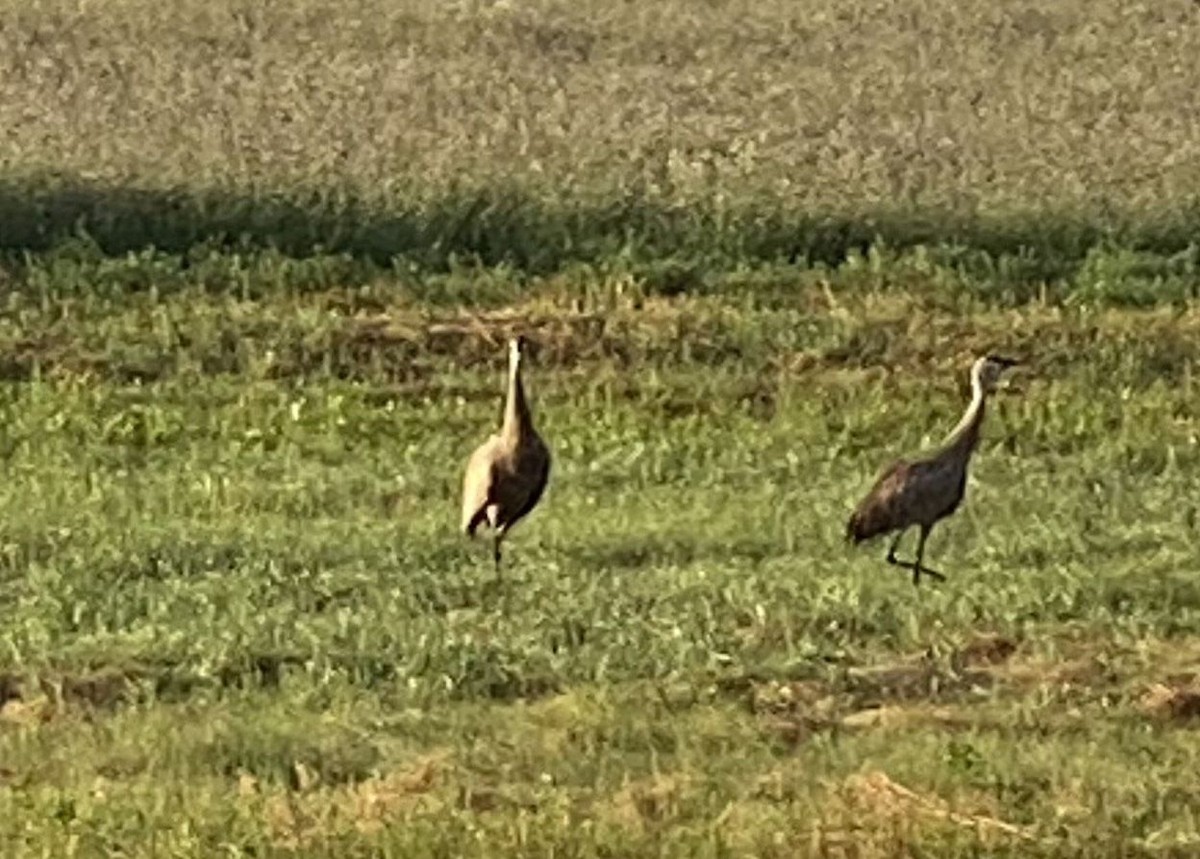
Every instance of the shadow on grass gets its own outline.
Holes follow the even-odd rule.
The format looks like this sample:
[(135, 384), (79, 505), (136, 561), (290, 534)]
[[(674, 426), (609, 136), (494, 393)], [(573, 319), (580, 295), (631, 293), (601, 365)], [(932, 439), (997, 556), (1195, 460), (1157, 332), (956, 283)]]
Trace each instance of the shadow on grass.
[(1008, 280), (1044, 282), (1068, 276), (1098, 247), (1109, 245), (1168, 256), (1191, 248), (1200, 232), (1200, 210), (1179, 210), (1153, 219), (1044, 212), (1002, 217), (965, 216), (931, 210), (830, 213), (793, 210), (770, 198), (722, 205), (699, 200), (688, 205), (629, 194), (591, 200), (554, 198), (527, 188), (492, 186), (375, 203), (335, 190), (245, 194), (209, 189), (157, 189), (114, 186), (71, 176), (45, 176), (0, 178), (0, 252), (12, 261), (53, 252), (64, 243), (85, 235), (103, 255), (115, 257), (152, 248), (166, 254), (186, 254), (198, 248), (269, 249), (295, 259), (333, 253), (378, 266), (404, 265), (419, 271), (445, 271), (459, 264), (503, 266), (531, 275), (547, 274), (575, 264), (654, 263), (662, 270), (651, 271), (665, 290), (686, 291), (694, 282), (694, 265), (725, 270), (744, 264), (771, 263), (838, 265), (877, 246), (901, 250), (922, 246), (952, 248), (951, 263), (990, 270)]

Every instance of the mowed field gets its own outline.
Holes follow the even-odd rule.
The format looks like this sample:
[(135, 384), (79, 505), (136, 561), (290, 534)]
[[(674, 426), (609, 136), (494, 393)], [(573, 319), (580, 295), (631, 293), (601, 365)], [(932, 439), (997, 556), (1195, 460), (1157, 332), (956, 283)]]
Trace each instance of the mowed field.
[[(2, 0), (0, 18), (0, 851), (2, 856), (1188, 857), (1200, 850), (1200, 383), (1200, 17), (1193, 3), (784, 2), (502, 2)], [(989, 350), (1024, 360), (991, 407), (962, 510), (935, 530), (926, 557), (949, 581), (921, 585), (883, 562), (886, 545), (846, 546), (845, 518), (885, 462), (936, 444), (961, 415), (972, 358)], [(465, 457), (499, 423), (507, 336), (534, 340), (526, 386), (556, 462), (544, 502), (512, 533), (499, 579), (486, 544), (459, 536), (458, 491)]]

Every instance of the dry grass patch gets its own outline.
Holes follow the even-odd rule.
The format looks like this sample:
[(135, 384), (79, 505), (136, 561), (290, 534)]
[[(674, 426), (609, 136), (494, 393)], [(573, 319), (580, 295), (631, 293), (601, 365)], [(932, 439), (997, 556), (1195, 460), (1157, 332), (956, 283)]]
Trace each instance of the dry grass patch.
[(950, 800), (910, 789), (879, 770), (856, 773), (836, 782), (819, 783), (795, 770), (780, 769), (760, 777), (751, 795), (730, 803), (713, 822), (724, 842), (748, 855), (806, 855), (867, 858), (907, 856), (948, 842), (996, 846), (1032, 841), (1036, 836), (1033, 830), (1002, 819), (990, 797), (972, 792)]
[(1018, 650), (1020, 643), (1008, 637), (992, 633), (982, 633), (973, 637), (957, 650), (955, 655), (958, 661), (967, 666), (989, 665), (998, 665), (1007, 662)]
[[(1132, 701), (1143, 715), (1174, 721), (1187, 721), (1200, 716), (1200, 687), (1196, 680), (1190, 640), (1139, 645), (1134, 651), (1116, 648), (1109, 642), (1066, 638), (1056, 644), (1056, 655), (1027, 652), (1024, 644), (1003, 635), (981, 632), (939, 660), (926, 651), (884, 663), (850, 668), (839, 681), (773, 681), (751, 684), (746, 701), (762, 730), (789, 745), (801, 744), (815, 733), (838, 729), (894, 731), (925, 727), (952, 730), (1015, 730), (1018, 726), (1005, 705), (1040, 691), (1049, 691), (1062, 706), (1099, 701)], [(1044, 727), (1067, 731), (1079, 730), (1078, 710), (1041, 711), (1038, 722)], [(1134, 691), (1146, 674), (1141, 659), (1176, 671), (1156, 672), (1165, 679), (1141, 693)]]
[(56, 710), (50, 700), (44, 695), (29, 699), (23, 698), (13, 698), (0, 705), (0, 725), (27, 726), (47, 722), (54, 718)]
[(836, 694), (825, 684), (815, 681), (796, 681), (786, 682), (770, 681), (752, 684), (747, 697), (748, 706), (757, 718), (761, 729), (788, 746), (795, 746), (807, 740), (813, 733), (828, 730), (837, 723), (839, 715), (846, 707), (845, 696)]
[(1185, 685), (1171, 685), (1164, 683), (1157, 683), (1150, 686), (1138, 701), (1138, 708), (1144, 715), (1158, 720), (1176, 722), (1188, 722), (1200, 720), (1200, 680), (1193, 679)]
[(970, 728), (981, 726), (979, 717), (968, 708), (956, 707), (919, 705), (907, 706), (884, 705), (879, 707), (856, 711), (842, 717), (839, 722), (843, 727), (854, 728), (874, 728), (891, 729), (915, 727)]
[(689, 777), (679, 773), (658, 773), (645, 778), (633, 780), (627, 778), (621, 788), (607, 799), (596, 806), (594, 812), (600, 819), (631, 829), (641, 831), (668, 823), (679, 816), (682, 797), (689, 784)]
[(849, 776), (837, 791), (847, 810), (857, 814), (858, 819), (872, 819), (901, 827), (905, 824), (934, 821), (972, 829), (981, 837), (998, 835), (1028, 839), (1035, 837), (1031, 829), (1007, 822), (986, 811), (957, 808), (950, 802), (935, 795), (922, 794), (894, 781), (883, 771), (873, 771)]
[(1143, 683), (1147, 672), (1165, 679), (1145, 692), (1146, 701), (1165, 700), (1163, 690), (1178, 690), (1184, 701), (1200, 671), (1200, 637), (1182, 637), (1168, 640), (1145, 640), (1129, 646), (1117, 646), (1110, 642), (1088, 639), (1064, 638), (1056, 642), (1053, 654), (1037, 653), (1019, 654), (1004, 664), (988, 669), (999, 686), (1019, 691), (1040, 688), (1055, 690), (1062, 697), (1071, 698), (1092, 694), (1129, 692), (1131, 685)]
[(0, 723), (29, 725), (53, 720), (69, 713), (88, 715), (98, 711), (109, 711), (128, 701), (135, 693), (135, 678), (119, 670), (108, 668), (87, 672), (21, 678), (15, 675), (0, 676)]
[(263, 816), (273, 842), (282, 847), (298, 848), (349, 832), (372, 833), (410, 815), (434, 813), (449, 802), (445, 795), (446, 773), (452, 768), (449, 752), (436, 752), (419, 758), (406, 768), (378, 775), (353, 784), (333, 787), (310, 787), (312, 780), (298, 774), (299, 790), (260, 796), (261, 785), (252, 777), (243, 773), (238, 782), (237, 791), (246, 801), (261, 800)]
[(15, 3), (18, 25), (0, 37), (11, 70), (1, 90), (0, 116), (20, 165), (49, 165), (122, 181), (132, 176), (169, 187), (182, 180), (284, 186), (330, 175), (373, 196), (401, 196), (413, 184), (447, 187), (467, 176), (565, 187), (634, 189), (682, 202), (709, 193), (769, 192), (797, 208), (834, 204), (849, 210), (881, 201), (1001, 212), (1018, 204), (1165, 206), (1196, 186), (1200, 27), (1186, 2), (1144, 8), (1113, 1), (1059, 3), (1050, 12), (978, 2), (904, 0), (881, 8), (871, 3), (715, 3), (700, 7), (677, 0), (628, 13), (603, 2), (461, 5), (354, 0), (336, 17), (310, 1), (246, 10), (231, 2), (175, 4), (168, 15), (140, 2), (87, 6), (57, 0), (32, 7)]

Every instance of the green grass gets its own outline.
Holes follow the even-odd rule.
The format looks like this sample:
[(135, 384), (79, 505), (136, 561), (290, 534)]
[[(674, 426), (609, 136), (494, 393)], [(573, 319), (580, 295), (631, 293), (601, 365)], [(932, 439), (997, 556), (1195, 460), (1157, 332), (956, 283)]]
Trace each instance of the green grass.
[[(26, 360), (39, 370), (5, 395), (3, 595), (9, 610), (0, 658), (8, 689), (0, 746), (4, 839), (27, 849), (196, 853), (301, 848), (309, 855), (530, 852), (732, 854), (849, 849), (857, 855), (984, 849), (1022, 855), (1148, 855), (1194, 838), (1195, 730), (1182, 710), (1200, 651), (1194, 485), (1197, 457), (1191, 343), (1200, 310), (993, 308), (965, 297), (953, 310), (915, 292), (861, 289), (847, 270), (827, 289), (797, 283), (785, 293), (632, 299), (600, 281), (582, 308), (571, 283), (546, 283), (502, 312), (435, 311), (382, 284), (370, 292), (371, 315), (344, 309), (360, 294), (337, 291), (248, 301), (186, 289), (167, 296), (61, 299), (48, 310), (10, 311), (7, 353), (22, 338), (54, 353)], [(950, 583), (916, 590), (872, 548), (850, 551), (840, 540), (846, 512), (884, 457), (935, 441), (961, 409), (966, 357), (988, 346), (1021, 354), (1032, 364), (993, 411), (965, 510), (936, 533), (930, 554)], [(547, 501), (513, 536), (503, 580), (493, 581), (486, 548), (455, 536), (457, 478), (466, 453), (498, 416), (503, 334), (519, 327), (541, 346), (529, 383), (557, 462)], [(949, 822), (860, 780), (877, 771), (934, 802), (1025, 828), (1029, 839)], [(1150, 709), (1143, 699), (1157, 682), (1177, 693)]]
[[(349, 2), (333, 15), (322, 3), (3, 3), (0, 201), (0, 841), (7, 856), (1189, 856), (1200, 842), (1200, 589), (1195, 478), (1200, 462), (1195, 345), (1200, 332), (1195, 132), (1200, 30), (1190, 4), (1065, 3), (1050, 11), (965, 2), (700, 4)], [(934, 532), (927, 557), (950, 581), (918, 589), (882, 560), (884, 545), (846, 546), (846, 514), (887, 459), (937, 443), (963, 408), (971, 358), (987, 350), (1026, 361), (990, 412), (963, 510)], [(513, 532), (499, 581), (486, 546), (457, 535), (460, 467), (499, 418), (505, 337), (520, 330), (537, 344), (527, 384), (556, 462), (545, 502)]]

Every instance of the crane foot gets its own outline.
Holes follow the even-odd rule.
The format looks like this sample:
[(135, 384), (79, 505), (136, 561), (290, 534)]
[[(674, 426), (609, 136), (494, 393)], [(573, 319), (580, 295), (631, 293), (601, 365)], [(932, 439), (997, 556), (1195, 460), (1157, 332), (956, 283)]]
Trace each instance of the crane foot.
[(946, 576), (940, 572), (923, 566), (919, 566), (914, 562), (901, 560), (892, 556), (887, 557), (888, 564), (913, 571), (913, 584), (919, 584), (919, 580), (922, 575), (927, 576), (937, 581), (942, 582), (946, 582)]

